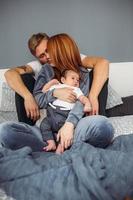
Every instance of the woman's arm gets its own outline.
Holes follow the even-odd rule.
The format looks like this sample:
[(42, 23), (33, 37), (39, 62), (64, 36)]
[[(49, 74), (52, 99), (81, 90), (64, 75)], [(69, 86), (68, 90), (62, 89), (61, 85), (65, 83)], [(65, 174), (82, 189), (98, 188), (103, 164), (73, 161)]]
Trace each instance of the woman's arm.
[(53, 95), (53, 90), (47, 91), (48, 92), (43, 92), (43, 88), (45, 85), (46, 84), (50, 81), (51, 81), (52, 77), (51, 75), (51, 78), (47, 72), (46, 74), (46, 70), (48, 69), (45, 69), (45, 65), (41, 70), (36, 80), (33, 92), (33, 94), (40, 108), (47, 108), (47, 105), (52, 102), (56, 99)]
[(47, 64), (42, 68), (42, 69), (38, 75), (37, 81), (36, 81), (34, 89), (34, 93), (33, 91), (36, 100), (38, 103), (40, 108), (46, 108), (48, 103), (49, 103), (53, 102), (56, 98), (69, 102), (75, 102), (76, 100), (76, 96), (74, 92), (73, 93), (73, 89), (69, 88), (60, 88), (49, 91), (48, 91), (44, 93), (42, 91), (43, 86), (51, 80), (54, 76), (54, 72), (51, 66)]
[(66, 148), (67, 149), (70, 145), (71, 146), (73, 142), (74, 132), (74, 126), (73, 124), (69, 122), (65, 122), (65, 123), (60, 129), (58, 132), (57, 137), (57, 143), (58, 141), (61, 145), (61, 148), (62, 154)]
[(62, 150), (62, 152), (70, 146), (72, 145), (74, 133), (74, 130), (79, 120), (83, 117), (84, 113), (83, 109), (83, 105), (80, 101), (76, 101), (74, 108), (70, 111), (65, 123), (64, 124), (60, 129), (58, 132), (57, 139), (61, 144)]
[[(59, 130), (58, 135), (58, 141), (60, 138), (60, 142), (62, 147), (62, 151), (64, 151), (64, 149), (66, 149), (70, 146), (71, 146), (73, 140), (74, 130), (74, 129), (79, 121), (83, 116), (84, 114), (84, 110), (83, 112), (84, 107), (82, 103), (78, 100), (77, 100), (74, 107), (73, 108), (69, 113), (65, 123), (61, 129)], [(85, 74), (84, 72), (84, 77), (80, 84), (80, 88), (84, 95), (88, 95), (87, 94), (89, 90), (89, 72), (86, 70)], [(69, 134), (66, 133), (70, 132), (69, 133)]]

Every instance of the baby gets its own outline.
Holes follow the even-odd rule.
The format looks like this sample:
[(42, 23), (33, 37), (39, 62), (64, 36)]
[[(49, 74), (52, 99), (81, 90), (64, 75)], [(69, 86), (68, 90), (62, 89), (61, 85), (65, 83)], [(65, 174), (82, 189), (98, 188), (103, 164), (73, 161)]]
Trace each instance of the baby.
[[(74, 71), (70, 70), (64, 70), (61, 76), (61, 84), (57, 79), (53, 79), (46, 84), (44, 86), (42, 90), (43, 92), (47, 92), (48, 90), (52, 90), (56, 88), (62, 88), (67, 87), (72, 88), (76, 95), (78, 100), (84, 105), (84, 112), (90, 112), (91, 110), (91, 105), (89, 100), (82, 92), (79, 87), (79, 83), (80, 79), (79, 74)], [(50, 104), (52, 107), (52, 104), (54, 109), (54, 105), (64, 107), (64, 110), (70, 110), (74, 107), (75, 103), (69, 103), (62, 100), (57, 99), (51, 104)]]
[[(56, 88), (62, 88), (67, 87), (72, 88), (76, 95), (78, 100), (84, 105), (84, 112), (90, 112), (91, 110), (91, 105), (88, 98), (83, 94), (79, 87), (79, 83), (80, 79), (79, 74), (74, 71), (70, 70), (66, 70), (62, 73), (61, 78), (62, 85), (57, 79), (53, 79), (46, 84), (44, 86), (42, 90), (43, 92), (47, 92), (48, 90), (52, 90)], [(43, 134), (43, 139), (45, 139), (46, 140), (48, 145), (43, 150), (50, 151), (56, 150), (57, 153), (60, 153), (61, 149), (61, 145), (59, 144), (57, 145), (57, 149), (56, 147), (56, 143), (52, 134), (50, 139), (50, 134), (53, 132), (51, 130), (51, 133), (49, 132), (49, 137), (48, 135), (48, 131), (50, 128), (48, 130), (48, 122), (49, 123), (51, 123), (51, 126), (49, 126), (50, 127), (52, 127), (54, 122), (51, 121), (53, 120), (47, 120), (46, 118), (41, 122), (41, 126), (40, 126), (42, 134)], [(56, 112), (57, 108), (61, 107), (60, 108), (60, 112), (64, 112), (67, 111), (67, 116), (69, 112), (72, 109), (75, 104), (76, 103), (70, 103), (57, 99), (51, 104), (50, 102), (49, 104), (53, 109)], [(56, 123), (61, 125), (59, 126), (57, 132), (62, 126), (60, 122), (62, 120), (59, 115), (58, 111), (57, 114), (58, 115), (55, 120), (59, 123)], [(65, 123), (65, 119), (63, 118), (63, 123)], [(46, 139), (45, 137), (45, 133), (47, 133)], [(49, 117), (51, 116), (52, 118), (51, 114)], [(63, 116), (64, 117), (64, 113)]]

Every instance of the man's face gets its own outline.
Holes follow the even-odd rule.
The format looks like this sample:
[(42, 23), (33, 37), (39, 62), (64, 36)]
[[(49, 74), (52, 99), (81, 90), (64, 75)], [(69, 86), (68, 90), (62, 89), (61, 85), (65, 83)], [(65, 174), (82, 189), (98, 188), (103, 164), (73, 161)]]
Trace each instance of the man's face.
[(36, 58), (41, 62), (39, 63), (43, 64), (47, 63), (48, 59), (47, 50), (47, 44), (48, 40), (44, 39), (45, 40), (42, 40), (40, 44), (37, 46), (36, 51)]

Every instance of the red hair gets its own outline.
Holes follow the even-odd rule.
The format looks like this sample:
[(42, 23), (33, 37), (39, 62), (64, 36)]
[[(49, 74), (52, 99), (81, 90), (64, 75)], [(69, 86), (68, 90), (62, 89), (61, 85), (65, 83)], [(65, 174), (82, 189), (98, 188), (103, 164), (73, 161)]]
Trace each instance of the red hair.
[(57, 69), (61, 72), (66, 69), (75, 71), (79, 73), (80, 69), (79, 67), (82, 65), (81, 59), (80, 55), (79, 50), (74, 40), (68, 35), (64, 33), (60, 33), (62, 34), (53, 35), (55, 36), (50, 37), (47, 44), (47, 48), (50, 58)]

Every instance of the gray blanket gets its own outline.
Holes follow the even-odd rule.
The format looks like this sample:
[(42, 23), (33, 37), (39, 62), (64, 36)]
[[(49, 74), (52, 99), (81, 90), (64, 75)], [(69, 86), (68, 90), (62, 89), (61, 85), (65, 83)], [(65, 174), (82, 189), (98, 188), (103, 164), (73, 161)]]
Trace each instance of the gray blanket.
[(120, 136), (116, 138), (112, 145), (105, 149), (96, 148), (86, 143), (77, 143), (72, 146), (70, 150), (65, 151), (62, 155), (57, 155), (53, 153), (40, 152), (32, 153), (32, 150), (28, 147), (13, 151), (3, 148), (0, 149), (0, 188), (4, 190), (6, 194), (17, 200), (91, 200), (123, 200), (125, 196), (133, 196), (133, 172), (132, 174), (133, 166), (133, 135), (127, 135), (125, 136)]

